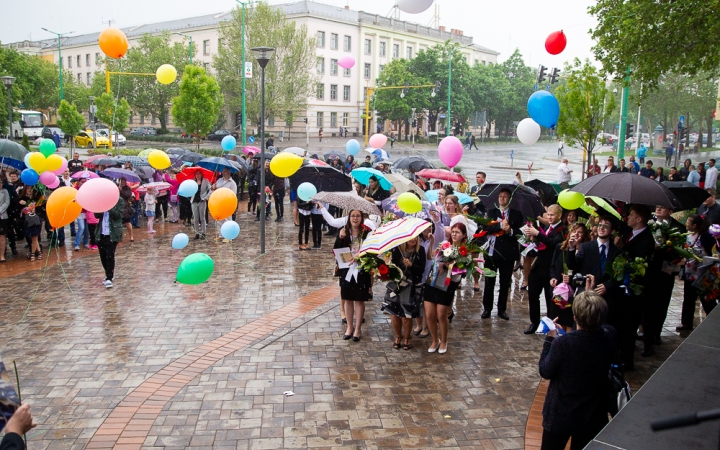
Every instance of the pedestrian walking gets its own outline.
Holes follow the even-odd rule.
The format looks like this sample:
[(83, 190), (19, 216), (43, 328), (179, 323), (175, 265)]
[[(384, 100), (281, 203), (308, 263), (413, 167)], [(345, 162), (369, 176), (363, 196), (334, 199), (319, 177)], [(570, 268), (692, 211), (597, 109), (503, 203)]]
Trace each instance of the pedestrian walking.
[(474, 148), (473, 147), (477, 150), (479, 150), (479, 149), (476, 144), (476, 138), (473, 133), (473, 135), (470, 136), (470, 149)]
[(561, 138), (558, 138), (558, 156), (564, 156), (563, 149), (564, 151), (564, 143)]
[(319, 138), (319, 142), (322, 142), (323, 132), (323, 128), (321, 127), (320, 126), (318, 134)]
[(102, 265), (105, 272), (105, 278), (102, 284), (107, 288), (113, 288), (115, 261), (115, 254), (118, 243), (122, 241), (123, 232), (122, 229), (122, 215), (124, 208), (124, 201), (120, 196), (115, 206), (110, 210), (103, 213), (94, 213), (95, 217), (100, 221), (95, 231), (96, 240)]

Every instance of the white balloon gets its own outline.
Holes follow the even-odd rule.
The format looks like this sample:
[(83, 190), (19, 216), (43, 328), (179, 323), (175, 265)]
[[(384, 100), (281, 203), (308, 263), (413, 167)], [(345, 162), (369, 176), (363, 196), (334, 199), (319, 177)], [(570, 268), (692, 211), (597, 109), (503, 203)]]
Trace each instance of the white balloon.
[(428, 9), (432, 6), (434, 0), (398, 0), (397, 5), (400, 10), (407, 13), (414, 14), (422, 13)]
[(517, 135), (519, 139), (523, 144), (528, 145), (532, 145), (537, 142), (540, 136), (541, 132), (541, 127), (534, 120), (530, 118), (526, 118), (519, 123), (517, 127)]

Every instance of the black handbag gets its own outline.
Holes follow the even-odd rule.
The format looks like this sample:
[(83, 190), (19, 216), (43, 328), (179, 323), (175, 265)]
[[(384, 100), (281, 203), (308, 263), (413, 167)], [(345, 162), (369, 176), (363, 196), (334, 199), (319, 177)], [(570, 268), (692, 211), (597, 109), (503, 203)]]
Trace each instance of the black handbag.
[(26, 214), (25, 219), (27, 227), (39, 226), (42, 222), (40, 218), (37, 214)]

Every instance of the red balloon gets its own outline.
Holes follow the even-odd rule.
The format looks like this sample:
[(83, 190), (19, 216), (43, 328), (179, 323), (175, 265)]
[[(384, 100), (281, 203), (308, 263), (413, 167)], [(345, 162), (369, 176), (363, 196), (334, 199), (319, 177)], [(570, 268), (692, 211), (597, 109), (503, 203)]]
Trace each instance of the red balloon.
[(548, 53), (555, 55), (559, 54), (565, 49), (567, 42), (566, 36), (562, 30), (551, 33), (547, 38), (545, 43), (545, 47)]

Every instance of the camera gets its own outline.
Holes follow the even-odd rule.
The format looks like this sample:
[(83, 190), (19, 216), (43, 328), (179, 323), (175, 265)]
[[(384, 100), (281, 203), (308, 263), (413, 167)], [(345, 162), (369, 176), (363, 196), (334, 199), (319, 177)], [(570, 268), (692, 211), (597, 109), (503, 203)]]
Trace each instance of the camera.
[(582, 273), (576, 273), (571, 279), (571, 285), (577, 288), (585, 286), (587, 278), (589, 278), (585, 275), (580, 274)]

